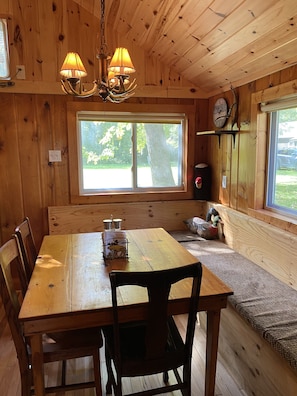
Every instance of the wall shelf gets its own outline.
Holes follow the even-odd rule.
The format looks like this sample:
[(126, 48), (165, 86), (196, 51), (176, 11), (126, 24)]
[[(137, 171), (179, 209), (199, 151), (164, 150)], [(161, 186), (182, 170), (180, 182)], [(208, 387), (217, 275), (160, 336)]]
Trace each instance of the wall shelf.
[(226, 135), (231, 134), (233, 137), (233, 146), (235, 146), (235, 137), (239, 130), (211, 130), (207, 131), (204, 131), (196, 132), (197, 137), (198, 136), (207, 135), (211, 135), (218, 136), (219, 140), (219, 146), (220, 148), (220, 143), (221, 135)]

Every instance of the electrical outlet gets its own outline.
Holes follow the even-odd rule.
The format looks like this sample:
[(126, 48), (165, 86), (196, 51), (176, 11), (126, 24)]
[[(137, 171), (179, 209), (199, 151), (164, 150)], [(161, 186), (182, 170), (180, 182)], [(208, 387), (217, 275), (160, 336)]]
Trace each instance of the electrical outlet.
[(228, 176), (224, 175), (222, 177), (222, 188), (226, 189), (227, 185), (227, 177)]
[(25, 66), (23, 65), (17, 65), (16, 68), (16, 79), (20, 79), (22, 80), (26, 79), (25, 70)]
[(61, 151), (59, 150), (49, 150), (49, 162), (61, 162)]

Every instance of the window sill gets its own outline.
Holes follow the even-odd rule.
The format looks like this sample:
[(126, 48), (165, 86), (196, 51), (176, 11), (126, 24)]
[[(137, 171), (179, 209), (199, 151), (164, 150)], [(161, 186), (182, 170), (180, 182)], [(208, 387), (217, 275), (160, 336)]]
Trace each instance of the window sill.
[(291, 233), (297, 235), (297, 220), (286, 216), (263, 209), (256, 210), (252, 209), (248, 209), (248, 215), (257, 219), (261, 220), (278, 228)]
[(111, 193), (107, 194), (91, 195), (81, 195), (73, 193), (71, 195), (71, 204), (75, 205), (86, 204), (114, 203), (126, 203), (152, 201), (163, 201), (182, 200), (186, 200), (193, 199), (193, 193), (191, 189), (187, 191), (164, 192), (138, 193), (134, 192), (128, 193), (119, 193), (115, 194)]

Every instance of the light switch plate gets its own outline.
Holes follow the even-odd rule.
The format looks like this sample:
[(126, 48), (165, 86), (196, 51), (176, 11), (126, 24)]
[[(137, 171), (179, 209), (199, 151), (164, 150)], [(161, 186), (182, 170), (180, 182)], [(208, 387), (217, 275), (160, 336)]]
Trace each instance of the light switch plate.
[(61, 150), (49, 150), (49, 162), (61, 162)]
[(222, 188), (226, 189), (227, 185), (227, 177), (228, 176), (224, 175), (222, 177)]

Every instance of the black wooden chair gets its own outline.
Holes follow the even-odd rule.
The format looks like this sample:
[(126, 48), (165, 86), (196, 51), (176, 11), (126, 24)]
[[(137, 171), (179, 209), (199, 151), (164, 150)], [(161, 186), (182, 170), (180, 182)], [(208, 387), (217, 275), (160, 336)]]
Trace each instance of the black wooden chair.
[(25, 269), (28, 281), (30, 280), (38, 254), (30, 222), (29, 218), (26, 216), (22, 223), (18, 225), (15, 229), (15, 233), (18, 239), (21, 251), (23, 258)]
[[(110, 275), (113, 309), (114, 324), (103, 328), (105, 343), (106, 362), (108, 375), (106, 391), (109, 395), (113, 388), (115, 396), (122, 396), (122, 377), (135, 377), (163, 373), (164, 386), (135, 393), (132, 395), (151, 395), (169, 392), (180, 389), (183, 395), (191, 396), (191, 365), (193, 341), (200, 290), (202, 271), (201, 262), (187, 266), (159, 271), (145, 272), (130, 272), (112, 271)], [(117, 302), (117, 292), (118, 286), (136, 285), (147, 288), (148, 298), (147, 318), (143, 321), (121, 324), (117, 318), (121, 309)], [(168, 315), (168, 307), (170, 303), (169, 295), (172, 285), (186, 278), (191, 278), (193, 284), (189, 288), (190, 296), (187, 309), (188, 319), (185, 340), (181, 335), (175, 323), (174, 317)], [(168, 383), (170, 369), (174, 372), (176, 381), (172, 384)], [(177, 370), (182, 366), (182, 376)]]
[[(46, 389), (46, 393), (56, 393), (79, 389), (92, 388), (96, 388), (96, 396), (102, 396), (101, 384), (99, 348), (103, 345), (102, 335), (99, 328), (72, 331), (67, 331), (64, 333), (57, 333), (57, 338), (54, 340), (47, 336), (43, 338), (43, 351), (44, 363), (61, 361), (62, 371), (62, 384)], [(0, 294), (16, 350), (18, 359), (21, 380), (22, 396), (28, 396), (34, 394), (34, 386), (32, 378), (32, 365), (30, 349), (30, 345), (24, 337), (21, 324), (18, 318), (20, 307), (20, 302), (15, 287), (12, 274), (12, 266), (15, 261), (21, 262), (22, 259), (18, 247), (16, 238), (14, 237), (4, 244), (0, 249)], [(92, 355), (94, 367), (94, 380), (78, 383), (70, 384), (66, 384), (66, 366), (64, 363), (66, 360), (78, 358)]]

